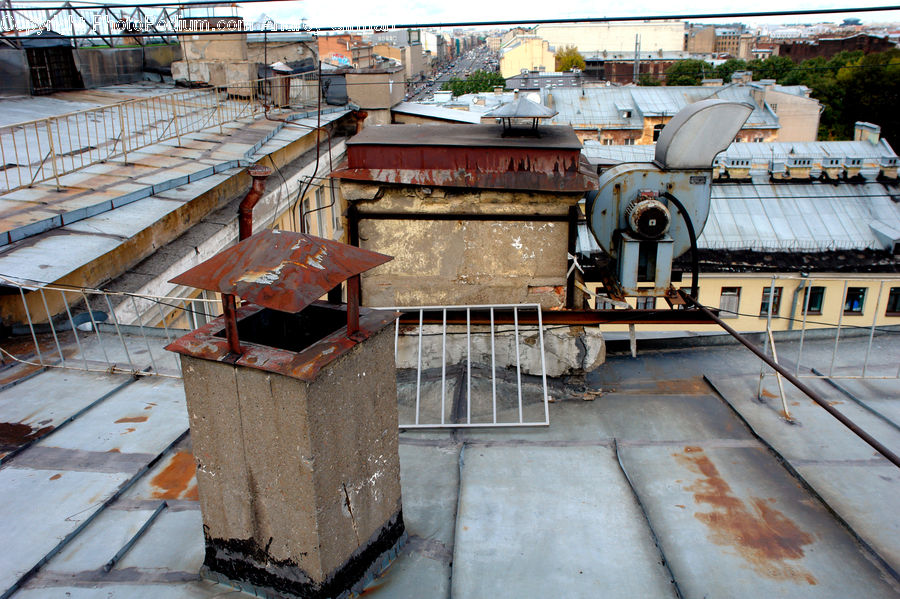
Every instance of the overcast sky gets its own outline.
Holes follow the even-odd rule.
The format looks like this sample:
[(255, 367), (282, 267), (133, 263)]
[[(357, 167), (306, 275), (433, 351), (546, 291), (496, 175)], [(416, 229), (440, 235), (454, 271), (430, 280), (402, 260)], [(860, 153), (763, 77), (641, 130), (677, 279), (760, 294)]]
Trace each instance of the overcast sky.
[[(253, 19), (263, 12), (280, 21), (297, 21), (305, 17), (311, 27), (328, 27), (350, 25), (389, 25), (401, 23), (484, 21), (500, 21), (520, 19), (544, 19), (685, 14), (748, 11), (803, 10), (830, 7), (848, 8), (887, 5), (892, 4), (849, 0), (839, 3), (810, 0), (797, 0), (789, 4), (775, 0), (760, 0), (750, 3), (724, 3), (719, 0), (668, 1), (664, 0), (638, 0), (605, 4), (594, 0), (567, 0), (561, 4), (544, 0), (519, 0), (514, 3), (478, 0), (408, 0), (401, 2), (374, 2), (370, 0), (302, 0), (298, 1), (242, 5), (241, 14), (247, 18)], [(834, 15), (790, 17), (760, 20), (760, 22), (806, 23), (823, 21), (838, 22), (850, 16), (858, 17), (867, 23), (874, 22), (900, 21), (900, 11)]]

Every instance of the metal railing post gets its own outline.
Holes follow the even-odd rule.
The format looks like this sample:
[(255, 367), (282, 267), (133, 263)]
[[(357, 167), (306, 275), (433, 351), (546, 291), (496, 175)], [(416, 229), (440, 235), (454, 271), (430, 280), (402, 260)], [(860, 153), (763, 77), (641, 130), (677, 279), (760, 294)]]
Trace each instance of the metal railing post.
[(127, 166), (128, 161), (127, 158), (127, 143), (125, 135), (125, 122), (123, 110), (123, 105), (119, 103), (118, 107), (120, 130), (120, 138), (122, 142), (122, 148), (123, 152), (124, 162)]
[(52, 129), (50, 119), (45, 120), (49, 146), (50, 144), (50, 153), (52, 165), (57, 191), (61, 190), (57, 164), (57, 158), (55, 150), (54, 139), (52, 133)]
[(175, 97), (170, 97), (170, 103), (172, 110), (174, 124), (176, 135), (178, 142), (178, 146), (182, 146), (181, 137), (180, 127), (179, 123), (177, 106), (175, 102)]
[(862, 373), (862, 375), (865, 379), (867, 371), (870, 353), (873, 342), (874, 334), (878, 317), (878, 312), (884, 286), (884, 279), (880, 283), (879, 290), (872, 316), (872, 324), (870, 330), (868, 343), (866, 351)]

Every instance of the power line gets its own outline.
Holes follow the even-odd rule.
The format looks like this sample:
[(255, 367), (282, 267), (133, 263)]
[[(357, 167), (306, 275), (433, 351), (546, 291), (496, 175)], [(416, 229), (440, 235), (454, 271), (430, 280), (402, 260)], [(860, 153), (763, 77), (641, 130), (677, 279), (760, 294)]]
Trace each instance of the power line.
[[(351, 26), (325, 26), (305, 28), (301, 30), (310, 34), (362, 31), (432, 28), (495, 27), (525, 25), (542, 25), (580, 23), (605, 23), (647, 21), (691, 21), (713, 19), (753, 18), (856, 13), (886, 12), (900, 10), (900, 5), (885, 6), (776, 11), (705, 13), (695, 13), (660, 15), (639, 15), (612, 17), (580, 17), (574, 18), (486, 21), (432, 22), (371, 26), (367, 25)], [(189, 30), (169, 32), (165, 35), (216, 35), (239, 32), (250, 34), (263, 34), (292, 33), (287, 31), (275, 32), (263, 29), (242, 29), (236, 30), (193, 31)], [(199, 2), (186, 2), (181, 4), (163, 3), (155, 3), (143, 5), (95, 5), (79, 6), (78, 9), (115, 7), (120, 8), (187, 6), (209, 3)], [(157, 37), (161, 34), (135, 31), (118, 34), (111, 34), (111, 37)], [(90, 39), (98, 36), (89, 34), (64, 36), (70, 39)], [(71, 7), (59, 6), (57, 7), (35, 7), (40, 10), (64, 10)], [(0, 8), (0, 14), (4, 12), (30, 10), (27, 8)], [(3, 36), (8, 40), (28, 39), (30, 36)], [(269, 0), (247, 0), (248, 4)], [(227, 21), (230, 17), (212, 17)]]

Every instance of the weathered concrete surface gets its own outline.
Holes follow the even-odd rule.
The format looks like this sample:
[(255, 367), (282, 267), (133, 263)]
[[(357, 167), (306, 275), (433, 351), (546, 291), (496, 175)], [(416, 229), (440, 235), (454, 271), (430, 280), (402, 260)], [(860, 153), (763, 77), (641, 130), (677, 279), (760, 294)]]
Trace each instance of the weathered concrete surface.
[(760, 447), (665, 446), (620, 446), (620, 452), (625, 470), (629, 473), (681, 589), (685, 597), (781, 596), (788, 597), (819, 597), (825, 588), (830, 596), (896, 597), (896, 591), (863, 553), (851, 535), (781, 467), (772, 455)]
[(361, 247), (394, 256), (394, 260), (381, 269), (362, 275), (363, 302), (371, 306), (392, 306), (539, 303), (546, 309), (558, 309), (566, 305), (566, 281), (568, 226), (565, 222), (445, 220), (367, 220), (366, 212), (442, 213), (515, 215), (520, 214), (564, 215), (578, 199), (575, 195), (492, 191), (452, 191), (448, 189), (413, 186), (383, 185), (373, 192), (373, 185), (341, 180), (342, 195), (349, 201), (356, 201), (360, 213), (359, 234)]
[[(593, 371), (605, 361), (605, 347), (603, 335), (597, 327), (554, 327), (545, 329), (543, 336), (544, 352), (544, 362), (547, 376), (556, 377), (568, 374), (580, 374)], [(422, 369), (441, 368), (443, 362), (449, 365), (459, 364), (467, 359), (470, 344), (472, 363), (489, 368), (492, 362), (490, 326), (471, 326), (471, 337), (467, 338), (465, 326), (448, 326), (446, 338), (442, 335), (442, 327), (438, 325), (424, 325), (422, 333)], [(517, 367), (516, 346), (518, 346), (520, 365), (524, 374), (538, 375), (542, 374), (541, 346), (537, 327), (520, 326), (518, 339), (512, 325), (496, 325), (493, 347), (493, 362), (498, 369)], [(397, 367), (416, 369), (419, 361), (419, 342), (418, 327), (401, 327), (397, 349)], [(446, 355), (443, 349), (446, 342)]]
[[(465, 450), (453, 566), (452, 596), (463, 598), (498, 597), (676, 597), (648, 528), (641, 526), (640, 511), (609, 447), (470, 447)], [(578, 466), (576, 474), (563, 465)]]
[[(322, 370), (312, 383), (249, 368), (235, 368), (227, 364), (183, 357), (184, 378), (207, 546), (206, 566), (228, 577), (270, 587), (267, 577), (319, 587), (346, 566), (349, 558), (365, 548), (401, 512), (396, 397), (390, 330), (385, 329)], [(231, 564), (238, 564), (237, 575), (229, 569)]]

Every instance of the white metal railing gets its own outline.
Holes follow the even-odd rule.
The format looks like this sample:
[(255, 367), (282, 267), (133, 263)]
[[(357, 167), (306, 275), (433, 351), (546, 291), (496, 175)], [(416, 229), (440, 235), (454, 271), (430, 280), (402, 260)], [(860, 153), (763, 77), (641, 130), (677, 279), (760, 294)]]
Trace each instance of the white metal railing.
[[(772, 324), (777, 316), (773, 314), (777, 287), (787, 288), (777, 283), (784, 281), (799, 282), (798, 293), (803, 293), (801, 304), (799, 336), (794, 364), (795, 377), (802, 378), (834, 380), (839, 379), (864, 379), (871, 380), (900, 379), (900, 356), (886, 356), (889, 364), (881, 364), (874, 373), (871, 366), (872, 349), (879, 323), (887, 312), (891, 287), (900, 287), (900, 279), (844, 279), (836, 323), (822, 321), (821, 310), (811, 311), (812, 288), (825, 288), (824, 282), (834, 283), (834, 279), (826, 279), (813, 277), (773, 276), (768, 289), (768, 311), (766, 315), (766, 325), (765, 352), (772, 356), (775, 362), (780, 364)], [(827, 368), (822, 365), (802, 367), (805, 343), (813, 325), (818, 330), (833, 330), (834, 342), (824, 360), (828, 362)], [(867, 322), (847, 325), (844, 320), (848, 298), (848, 290), (856, 286), (866, 289), (859, 314), (853, 316), (866, 318)], [(764, 379), (768, 375), (775, 374), (784, 415), (787, 420), (792, 419), (786, 398), (781, 376), (763, 363), (760, 370), (757, 398), (762, 400)], [(859, 350), (842, 353), (842, 335), (851, 328), (858, 337), (863, 334), (866, 338), (865, 349), (861, 357)], [(870, 304), (869, 291), (877, 288), (874, 305)], [(842, 356), (843, 365), (838, 366), (838, 356)], [(853, 357), (862, 358), (853, 363)], [(816, 301), (825, 301), (823, 296)], [(843, 341), (848, 342), (845, 334)], [(865, 303), (869, 307), (863, 310)]]
[[(401, 326), (398, 320), (394, 330), (401, 428), (549, 426), (549, 400), (544, 347), (544, 332), (540, 304), (513, 305), (432, 306), (379, 309), (418, 313), (419, 327)], [(179, 356), (163, 348), (183, 334), (202, 326), (221, 313), (219, 300), (205, 293), (193, 298), (149, 295), (55, 286), (25, 286), (0, 276), (0, 282), (19, 296), (25, 323), (13, 328), (13, 333), (30, 336), (34, 351), (12, 353), (0, 347), (4, 359), (40, 367), (75, 369), (84, 371), (182, 377)], [(467, 323), (463, 328), (446, 325), (447, 310), (465, 310)], [(471, 310), (488, 310), (491, 322), (486, 325), (471, 325)], [(494, 310), (512, 311), (513, 325), (497, 325), (494, 321)], [(443, 325), (422, 325), (425, 312), (442, 311)], [(519, 323), (520, 313), (536, 312), (537, 326)], [(405, 375), (414, 372), (414, 385), (403, 384)]]
[[(391, 307), (382, 309), (418, 315), (418, 326), (395, 325), (395, 359), (398, 369), (415, 371), (414, 385), (399, 385), (400, 428), (457, 428), (539, 426), (549, 425), (549, 404), (544, 347), (544, 332), (540, 304)], [(494, 315), (498, 309), (512, 310), (514, 325), (502, 327), (495, 324)], [(471, 310), (488, 310), (490, 324), (477, 326), (471, 324)], [(465, 311), (467, 324), (455, 326), (447, 324), (447, 311)], [(524, 326), (519, 323), (519, 311), (534, 311), (537, 315), (537, 326)], [(442, 314), (442, 325), (423, 325), (425, 312)], [(537, 379), (529, 383), (522, 379)]]
[[(101, 290), (46, 286), (33, 288), (20, 286), (11, 280), (0, 279), (5, 286), (14, 287), (21, 300), (25, 319), (24, 325), (13, 327), (13, 332), (30, 336), (34, 350), (18, 357), (0, 347), (5, 359), (46, 368), (65, 368), (96, 372), (156, 375), (181, 378), (180, 361), (176, 355), (162, 349), (162, 339), (167, 344), (183, 334), (206, 323), (220, 313), (219, 302), (204, 295), (195, 298), (143, 295)], [(26, 300), (26, 291), (37, 295), (32, 303)]]
[(257, 115), (272, 107), (313, 107), (319, 101), (317, 73), (305, 73), (244, 81), (223, 86), (178, 91), (0, 127), (0, 193), (52, 180), (60, 187), (60, 178), (89, 166), (120, 157), (127, 163), (129, 153), (163, 141), (177, 139), (180, 146), (181, 136), (217, 126), (220, 132), (225, 123)]

